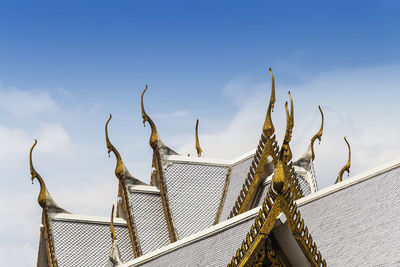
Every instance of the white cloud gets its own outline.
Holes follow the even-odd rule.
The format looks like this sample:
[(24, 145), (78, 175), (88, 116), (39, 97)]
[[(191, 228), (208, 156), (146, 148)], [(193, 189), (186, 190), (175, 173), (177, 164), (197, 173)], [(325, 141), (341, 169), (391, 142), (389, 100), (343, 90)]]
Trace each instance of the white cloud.
[(59, 111), (59, 107), (53, 99), (47, 92), (43, 91), (31, 92), (11, 87), (5, 88), (0, 85), (0, 111), (11, 115), (17, 117), (31, 117), (38, 114), (49, 113), (54, 113)]

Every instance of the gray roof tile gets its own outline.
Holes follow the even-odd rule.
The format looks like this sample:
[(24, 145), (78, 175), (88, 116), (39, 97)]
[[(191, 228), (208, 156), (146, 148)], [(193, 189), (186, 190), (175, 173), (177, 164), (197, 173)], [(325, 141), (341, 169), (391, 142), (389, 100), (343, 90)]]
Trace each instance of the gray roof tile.
[(221, 214), (220, 218), (220, 222), (224, 221), (228, 218), (231, 211), (234, 206), (237, 199), (244, 183), (250, 168), (251, 162), (252, 164), (253, 157), (250, 158), (232, 166), (232, 168), (228, 188), (224, 205)]
[(130, 200), (133, 214), (139, 238), (140, 245), (143, 253), (144, 254), (166, 245), (170, 243), (168, 230), (163, 211), (160, 194), (158, 194), (143, 192), (134, 192), (130, 192)]
[(225, 183), (228, 167), (214, 166), (204, 164), (176, 163), (170, 163), (165, 169), (164, 173), (166, 186), (168, 194), (171, 209), (179, 239), (183, 238), (213, 225), (220, 201)]
[[(104, 266), (107, 264), (109, 252), (111, 248), (112, 242), (110, 235), (109, 224), (74, 221), (51, 220), (51, 225), (53, 232), (56, 256), (59, 267), (74, 267), (79, 266), (92, 267)], [(129, 238), (127, 226), (115, 225), (115, 229), (117, 237), (117, 241), (123, 262), (133, 259), (133, 253)]]
[(302, 216), (313, 238), (329, 266), (399, 266), (400, 258), (400, 167), (345, 188), (303, 205), (299, 206)]

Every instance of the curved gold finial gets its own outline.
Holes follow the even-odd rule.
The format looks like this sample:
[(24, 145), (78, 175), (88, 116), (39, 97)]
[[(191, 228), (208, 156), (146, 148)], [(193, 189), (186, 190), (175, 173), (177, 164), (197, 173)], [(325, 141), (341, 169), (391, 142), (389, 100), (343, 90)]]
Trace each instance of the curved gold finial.
[(110, 155), (111, 150), (115, 155), (117, 160), (117, 164), (116, 166), (115, 173), (118, 179), (122, 179), (124, 171), (124, 167), (121, 156), (120, 155), (116, 148), (112, 145), (109, 139), (108, 132), (108, 125), (112, 117), (111, 113), (105, 125), (105, 129), (106, 145), (108, 149), (108, 153), (109, 157)]
[(291, 104), (290, 110), (290, 114), (288, 108), (288, 104), (286, 101), (285, 105), (286, 115), (287, 120), (286, 129), (285, 133), (284, 142), (288, 143), (291, 141), (293, 128), (294, 124), (294, 119), (293, 100), (289, 90), (288, 94), (290, 99), (290, 106)]
[(348, 160), (346, 164), (340, 171), (337, 178), (336, 183), (341, 182), (343, 179), (343, 175), (346, 170), (349, 176), (351, 161), (351, 149), (345, 135), (344, 139), (348, 147), (349, 152), (348, 156)]
[(113, 218), (114, 216), (114, 206), (113, 204), (111, 214), (110, 225), (110, 229), (112, 241), (113, 242), (117, 239), (115, 231)]
[(312, 138), (311, 141), (311, 151), (312, 155), (311, 156), (313, 161), (315, 159), (314, 144), (317, 138), (319, 140), (319, 144), (321, 142), (322, 134), (323, 134), (324, 116), (323, 112), (320, 106), (320, 104), (318, 107), (321, 114), (321, 119), (322, 117), (320, 129)]
[(269, 71), (271, 75), (272, 80), (271, 93), (270, 100), (267, 111), (266, 118), (264, 124), (263, 129), (266, 133), (268, 136), (272, 136), (274, 134), (274, 130), (275, 130), (272, 122), (271, 113), (272, 112), (274, 108), (275, 98), (275, 85), (274, 76), (270, 67)]
[(153, 150), (157, 148), (158, 147), (159, 137), (156, 127), (154, 123), (145, 111), (143, 101), (143, 97), (148, 87), (146, 83), (146, 85), (145, 88), (142, 93), (141, 98), (141, 107), (143, 122), (144, 126), (146, 121), (150, 124), (151, 129), (151, 133), (150, 142), (149, 140), (150, 145), (153, 149)]
[(36, 171), (33, 165), (32, 160), (32, 152), (37, 143), (37, 142), (36, 138), (35, 141), (33, 145), (30, 150), (30, 170), (32, 183), (35, 178), (39, 181), (40, 187), (40, 192), (38, 198), (38, 202), (41, 207), (44, 208), (46, 204), (47, 194), (47, 190), (44, 182), (42, 178)]
[[(292, 134), (293, 129), (294, 125), (294, 107), (293, 100), (291, 96), (290, 91), (288, 91), (288, 94), (290, 99), (291, 107), (290, 116), (291, 128), (290, 133)], [(290, 137), (291, 139), (291, 134)]]
[(281, 152), (282, 154), (282, 160), (286, 162), (286, 163), (290, 161), (292, 158), (292, 154), (289, 143), (290, 143), (292, 135), (292, 132), (294, 124), (294, 115), (293, 100), (291, 96), (290, 91), (288, 92), (291, 104), (291, 109), (289, 114), (288, 104), (289, 103), (285, 102), (286, 117), (286, 130), (284, 139)]
[(197, 119), (196, 124), (195, 130), (196, 146), (195, 144), (197, 152), (197, 153), (199, 157), (202, 155), (202, 150), (199, 143), (198, 130), (199, 119)]

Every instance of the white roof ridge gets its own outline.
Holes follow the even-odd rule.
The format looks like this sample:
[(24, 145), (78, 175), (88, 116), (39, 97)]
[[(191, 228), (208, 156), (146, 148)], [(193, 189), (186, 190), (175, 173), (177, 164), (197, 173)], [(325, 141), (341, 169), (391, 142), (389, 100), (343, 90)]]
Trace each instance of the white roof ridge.
[(202, 157), (189, 156), (179, 155), (172, 155), (166, 156), (165, 155), (164, 160), (168, 161), (185, 163), (202, 164), (206, 164), (222, 166), (227, 166), (235, 165), (254, 156), (256, 149), (253, 149), (235, 158), (231, 159), (212, 158)]
[(227, 229), (235, 226), (247, 220), (252, 219), (258, 214), (260, 207), (259, 206), (248, 211), (229, 219), (205, 229), (189, 236), (181, 239), (175, 242), (148, 253), (138, 258), (130, 260), (119, 266), (120, 267), (139, 266), (154, 259), (169, 253), (178, 249), (182, 247), (201, 240), (214, 235)]
[[(51, 214), (51, 220), (60, 221), (66, 221), (77, 222), (90, 223), (105, 224), (109, 225), (110, 223), (110, 217), (100, 216), (93, 216), (87, 215), (62, 213), (58, 213), (56, 214)], [(126, 222), (124, 219), (120, 218), (114, 218), (114, 224), (117, 225), (122, 225), (126, 226)]]
[(387, 172), (400, 166), (400, 158), (387, 162), (369, 170), (363, 172), (350, 178), (346, 179), (341, 182), (334, 184), (302, 198), (297, 200), (296, 203), (300, 206), (316, 200), (344, 189), (351, 186), (372, 178), (380, 174)]
[(130, 192), (147, 193), (160, 194), (160, 190), (155, 186), (147, 185), (132, 185), (128, 186)]

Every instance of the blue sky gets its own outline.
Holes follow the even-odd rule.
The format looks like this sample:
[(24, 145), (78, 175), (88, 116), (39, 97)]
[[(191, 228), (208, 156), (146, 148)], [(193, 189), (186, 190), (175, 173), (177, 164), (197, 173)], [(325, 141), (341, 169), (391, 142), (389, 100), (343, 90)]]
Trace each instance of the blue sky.
[(148, 181), (151, 167), (151, 150), (148, 144), (149, 128), (143, 128), (140, 113), (140, 94), (147, 82), (150, 87), (145, 97), (146, 110), (156, 123), (162, 138), (171, 147), (183, 154), (194, 153), (194, 127), (196, 118), (200, 118), (200, 141), (206, 157), (233, 158), (250, 150), (257, 144), (269, 96), (270, 78), (267, 69), (272, 66), (276, 79), (278, 99), (273, 117), (277, 132), (278, 140), (282, 140), (285, 123), (283, 108), (290, 88), (295, 102), (295, 124), (292, 149), (296, 158), (304, 152), (311, 137), (319, 128), (318, 103), (324, 108), (326, 123), (322, 143), (316, 149), (316, 170), (320, 188), (333, 184), (348, 155), (342, 136), (347, 135), (353, 149), (352, 174), (356, 174), (400, 156), (400, 126), (398, 122), (400, 90), (400, 4), (395, 1), (337, 1), (329, 3), (318, 1), (302, 2), (232, 1), (4, 1), (0, 5), (0, 148), (1, 166), (0, 213), (9, 215), (0, 224), (0, 257), (4, 259), (21, 258), (20, 266), (32, 266), (35, 261), (39, 233), (40, 209), (36, 201), (38, 185), (31, 185), (27, 157), (34, 138), (39, 138), (34, 158), (37, 171), (44, 177), (51, 194), (61, 206), (74, 213), (108, 216), (111, 205), (115, 201), (117, 181), (113, 173), (115, 159), (107, 156), (104, 137), (104, 124), (110, 112), (114, 115), (109, 127), (111, 141), (120, 151), (130, 171), (141, 180)]

